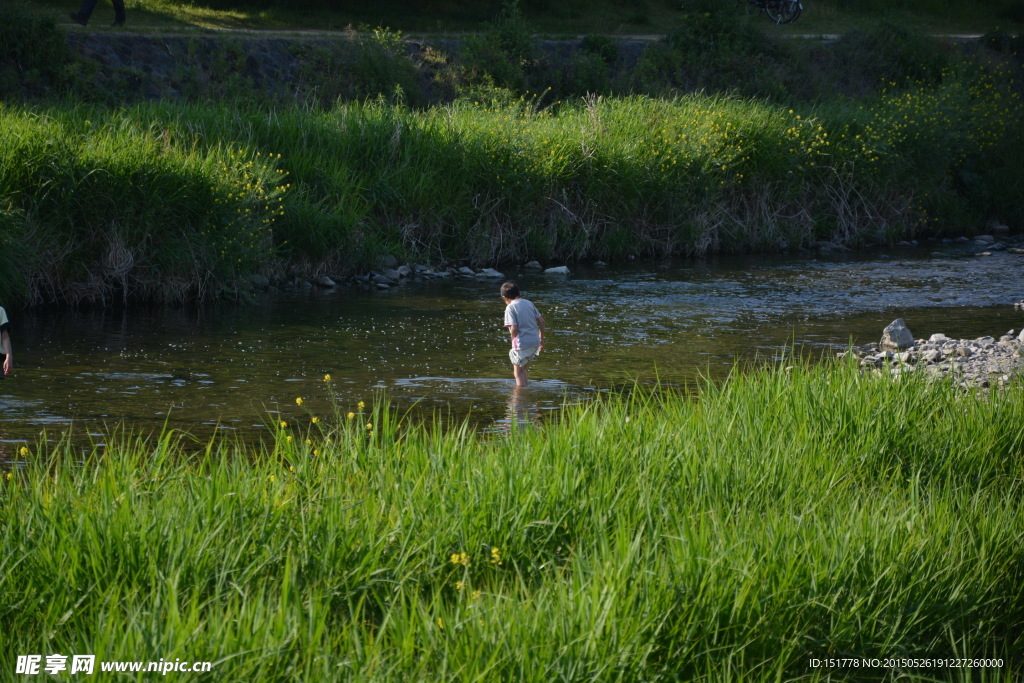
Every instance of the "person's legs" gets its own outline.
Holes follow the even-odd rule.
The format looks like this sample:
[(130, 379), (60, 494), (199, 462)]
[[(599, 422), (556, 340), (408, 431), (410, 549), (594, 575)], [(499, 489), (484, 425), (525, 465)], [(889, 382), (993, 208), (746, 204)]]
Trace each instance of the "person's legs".
[(88, 23), (90, 17), (98, 0), (82, 0), (82, 4), (77, 12), (70, 15), (70, 18), (74, 21), (84, 26)]
[(516, 385), (521, 387), (523, 386), (527, 386), (528, 382), (528, 366), (524, 365), (514, 365), (514, 376), (516, 381)]
[[(126, 12), (124, 0), (112, 0), (112, 4), (115, 12), (115, 16), (114, 25), (120, 26), (124, 24), (126, 19)], [(94, 4), (95, 0), (93, 0)]]

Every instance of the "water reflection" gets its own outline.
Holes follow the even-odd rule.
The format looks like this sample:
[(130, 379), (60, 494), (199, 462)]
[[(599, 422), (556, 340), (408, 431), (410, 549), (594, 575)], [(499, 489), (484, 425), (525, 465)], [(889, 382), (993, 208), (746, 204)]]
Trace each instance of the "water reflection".
[(485, 427), (482, 431), (490, 433), (503, 434), (512, 434), (519, 430), (537, 427), (542, 424), (542, 409), (535, 396), (537, 385), (541, 384), (541, 392), (544, 385), (534, 380), (526, 387), (517, 386), (514, 381), (508, 381), (508, 397), (504, 416), (494, 421), (492, 425)]
[[(540, 425), (545, 414), (559, 409), (563, 406), (589, 400), (595, 390), (591, 387), (575, 388), (557, 380), (532, 380), (527, 387), (517, 387), (513, 379), (499, 378), (486, 378), (476, 379), (435, 377), (397, 378), (386, 394), (398, 404), (414, 404), (421, 413), (431, 410), (435, 419), (460, 421), (468, 418), (480, 425), (481, 431), (488, 433), (508, 433), (515, 428)], [(451, 405), (465, 404), (469, 402), (470, 413), (451, 415)], [(495, 414), (493, 408), (504, 400), (505, 408), (503, 414)]]
[(506, 420), (511, 428), (516, 429), (535, 426), (540, 424), (540, 414), (535, 403), (530, 400), (530, 386), (518, 386), (513, 383), (508, 403)]

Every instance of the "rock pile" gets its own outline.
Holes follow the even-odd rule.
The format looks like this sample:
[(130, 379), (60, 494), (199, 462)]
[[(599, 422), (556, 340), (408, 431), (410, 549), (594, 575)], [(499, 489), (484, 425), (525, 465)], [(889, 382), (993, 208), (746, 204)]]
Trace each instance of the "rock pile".
[(967, 388), (984, 388), (1008, 385), (1014, 376), (1024, 372), (1024, 330), (1018, 334), (1013, 329), (998, 339), (988, 336), (975, 339), (952, 339), (941, 333), (934, 334), (927, 340), (914, 338), (901, 318), (886, 327), (879, 343), (854, 348), (850, 351), (841, 353), (841, 357), (851, 353), (858, 357), (861, 366), (889, 373), (894, 376), (912, 372), (924, 372), (933, 377), (950, 378), (960, 386)]
[[(311, 279), (297, 278), (275, 282), (261, 275), (251, 275), (248, 282), (254, 290), (265, 292), (307, 290), (316, 287), (323, 289), (332, 289), (342, 285), (365, 289), (385, 290), (408, 283), (447, 279), (484, 280), (498, 281), (507, 279), (505, 274), (492, 268), (448, 267), (432, 267), (416, 264), (401, 264), (393, 256), (383, 258), (381, 268), (346, 278), (334, 277), (324, 274)], [(567, 266), (544, 268), (534, 260), (522, 266), (526, 270), (541, 272), (547, 276), (562, 277), (571, 277), (571, 272)]]
[(348, 278), (345, 284), (366, 289), (388, 289), (405, 283), (444, 279), (459, 279), (502, 280), (506, 278), (504, 274), (492, 268), (474, 269), (467, 267), (435, 269), (422, 265), (402, 265), (387, 267)]

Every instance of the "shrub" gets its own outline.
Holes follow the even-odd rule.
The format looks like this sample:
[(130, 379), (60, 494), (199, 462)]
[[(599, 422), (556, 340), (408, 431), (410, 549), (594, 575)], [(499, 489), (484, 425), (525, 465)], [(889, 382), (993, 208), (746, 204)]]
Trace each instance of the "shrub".
[(531, 28), (520, 12), (517, 0), (506, 0), (501, 11), (495, 19), (487, 24), (484, 33), (466, 37), (461, 55), (462, 61), (470, 77), (479, 81), (486, 77), (499, 86), (521, 92), (529, 89), (529, 74), (540, 67), (536, 54), (536, 48)]
[(611, 94), (612, 85), (610, 69), (605, 61), (597, 54), (581, 51), (572, 57), (563, 69), (563, 83), (559, 90), (561, 94), (597, 93), (602, 94)]
[(912, 83), (936, 84), (940, 81), (943, 70), (951, 63), (950, 55), (935, 40), (892, 23), (884, 22), (875, 28), (867, 30), (854, 30), (843, 35), (836, 41), (832, 56), (835, 61), (833, 71), (843, 90), (851, 94), (864, 95), (877, 91), (881, 87), (901, 86)]
[(1014, 34), (1001, 29), (995, 29), (984, 34), (981, 39), (981, 43), (989, 49), (997, 53), (1011, 55), (1019, 59), (1024, 57), (1024, 37), (1020, 34)]
[(634, 74), (634, 89), (644, 92), (655, 93), (667, 90), (707, 90), (717, 92), (735, 92), (743, 95), (780, 97), (785, 94), (785, 80), (789, 61), (787, 53), (778, 42), (768, 37), (748, 19), (717, 10), (686, 13), (680, 24), (671, 30), (662, 42), (644, 52)]
[(37, 97), (52, 91), (61, 82), (68, 59), (63, 37), (52, 19), (30, 12), (22, 2), (15, 2), (4, 7), (4, 19), (0, 24), (0, 99)]
[(406, 53), (404, 40), (401, 33), (382, 28), (361, 27), (357, 30), (350, 30), (346, 41), (297, 45), (293, 49), (299, 66), (297, 94), (301, 100), (321, 106), (331, 107), (337, 100), (348, 101), (380, 98), (394, 98), (414, 106), (422, 106), (428, 103), (424, 86), (425, 77)]
[(0, 305), (12, 305), (26, 300), (28, 291), (25, 276), (26, 272), (31, 272), (34, 266), (35, 255), (30, 248), (25, 234), (27, 230), (27, 218), (24, 211), (0, 207)]
[(607, 36), (595, 34), (588, 34), (582, 39), (580, 48), (583, 53), (594, 55), (606, 64), (610, 66), (615, 64), (619, 57), (618, 50), (617, 41)]

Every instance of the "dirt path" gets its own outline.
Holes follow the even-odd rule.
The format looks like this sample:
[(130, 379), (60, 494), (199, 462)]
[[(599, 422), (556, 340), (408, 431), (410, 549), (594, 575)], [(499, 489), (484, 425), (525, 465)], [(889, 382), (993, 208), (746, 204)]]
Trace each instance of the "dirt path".
[[(173, 28), (130, 24), (125, 27), (112, 28), (105, 25), (98, 25), (93, 28), (80, 26), (70, 21), (59, 24), (76, 31), (102, 33), (121, 31), (136, 33), (179, 37), (205, 33), (212, 34), (233, 34), (269, 37), (298, 38), (308, 37), (313, 38), (335, 37), (341, 39), (350, 36), (350, 32), (342, 30), (296, 29), (262, 29), (206, 27), (177, 27)], [(469, 32), (447, 32), (439, 34), (406, 34), (404, 39), (413, 42), (435, 39), (453, 39), (472, 34)], [(664, 34), (607, 34), (612, 38), (625, 41), (654, 42), (664, 38)], [(836, 33), (800, 33), (798, 34), (780, 34), (780, 37), (790, 39), (815, 39), (830, 41), (839, 39), (842, 34)], [(932, 37), (951, 40), (976, 40), (982, 37), (982, 33), (944, 33), (931, 35)], [(557, 38), (548, 38), (543, 34), (537, 34), (533, 36), (538, 40), (582, 40), (585, 35)]]

